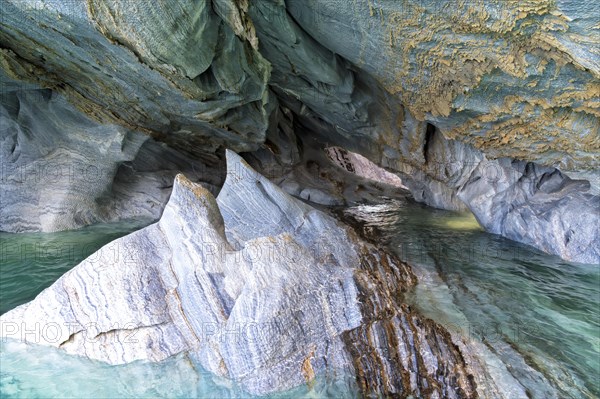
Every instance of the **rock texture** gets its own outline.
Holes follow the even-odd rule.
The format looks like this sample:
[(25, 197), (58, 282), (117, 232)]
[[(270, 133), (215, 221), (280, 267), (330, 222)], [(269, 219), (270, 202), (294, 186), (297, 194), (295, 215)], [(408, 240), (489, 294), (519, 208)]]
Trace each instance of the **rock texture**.
[(228, 151), (228, 177), (216, 200), (208, 190), (178, 174), (171, 198), (159, 222), (108, 245), (73, 269), (32, 301), (0, 317), (3, 336), (59, 347), (65, 351), (116, 364), (142, 359), (156, 361), (183, 352), (214, 374), (238, 381), (247, 391), (257, 394), (279, 391), (312, 382), (317, 374), (351, 373), (364, 394), (427, 397), (477, 397), (477, 391), (468, 367), (447, 332), (430, 320), (425, 320), (401, 303), (403, 292), (416, 281), (409, 266), (358, 238), (353, 231), (333, 218), (288, 195), (248, 166), (238, 155)]
[(492, 159), (468, 145), (447, 138), (432, 125), (407, 119), (405, 129), (420, 132), (414, 140), (400, 142), (401, 158), (386, 160), (386, 165), (399, 173), (404, 183), (416, 199), (435, 207), (454, 210), (470, 210), (486, 230), (535, 247), (573, 261), (589, 263), (600, 263), (600, 196), (592, 192), (589, 181), (572, 179), (555, 168), (541, 166), (532, 162), (518, 161), (507, 158)]
[(508, 157), (532, 161), (565, 169), (596, 169), (600, 166), (597, 155), (600, 150), (599, 132), (598, 81), (600, 77), (600, 40), (598, 18), (600, 6), (575, 0), (538, 0), (522, 2), (502, 1), (427, 0), (394, 2), (327, 0), (291, 0), (286, 2), (287, 10), (300, 27), (326, 48), (373, 76), (417, 118), (434, 123), (449, 138), (470, 144), (493, 158)]
[[(281, 168), (301, 170), (284, 185), (289, 192), (322, 204), (343, 204), (335, 192), (299, 175), (316, 168), (310, 164), (315, 150), (336, 146), (355, 152), (399, 175), (416, 199), (441, 208), (471, 210), (487, 229), (575, 261), (598, 262), (598, 232), (589, 227), (597, 218), (597, 197), (588, 196), (585, 183), (573, 183), (565, 177), (571, 172), (591, 182), (593, 193), (598, 191), (600, 132), (598, 98), (600, 70), (598, 6), (578, 0), (484, 1), (411, 0), (396, 2), (329, 0), (192, 1), (188, 0), (161, 1), (153, 7), (126, 0), (91, 0), (84, 2), (59, 2), (47, 0), (4, 0), (0, 34), (0, 66), (7, 75), (60, 93), (91, 118), (145, 133), (187, 156), (216, 163), (223, 158), (223, 147), (250, 153), (272, 151)], [(557, 167), (567, 190), (553, 190), (551, 195), (537, 187), (541, 175), (553, 174)], [(489, 164), (506, 177), (501, 185), (480, 180), (475, 190), (462, 185), (476, 179)], [(439, 140), (445, 142), (443, 152), (428, 147)], [(525, 189), (518, 176), (535, 183)], [(584, 224), (572, 215), (583, 212)], [(560, 209), (548, 212), (549, 203)]]
[(339, 166), (348, 171), (356, 174), (367, 179), (383, 183), (400, 188), (406, 189), (399, 177), (374, 164), (366, 158), (359, 154), (353, 153), (339, 147), (330, 147), (326, 149), (327, 154), (332, 161)]
[(221, 0), (214, 2), (185, 0), (163, 1), (153, 6), (129, 1), (100, 1), (74, 2), (3, 0), (0, 63), (9, 75), (34, 82), (62, 93), (81, 110), (101, 121), (118, 123), (132, 129), (144, 131), (182, 150), (209, 154), (225, 142), (229, 147), (240, 150), (256, 148), (264, 139), (269, 113), (267, 80), (269, 76), (270, 66), (253, 47), (256, 41), (244, 16), (244, 5), (230, 0)]
[(31, 85), (27, 86), (4, 77), (1, 81), (4, 90), (0, 102), (0, 157), (1, 161), (0, 200), (0, 230), (12, 232), (68, 230), (95, 223), (127, 219), (158, 219), (169, 196), (174, 176), (180, 171), (184, 171), (195, 181), (201, 180), (214, 189), (223, 182), (224, 174), (218, 170), (219, 164), (211, 165), (175, 151), (143, 134), (115, 125), (102, 125), (90, 119), (76, 109), (57, 93)]

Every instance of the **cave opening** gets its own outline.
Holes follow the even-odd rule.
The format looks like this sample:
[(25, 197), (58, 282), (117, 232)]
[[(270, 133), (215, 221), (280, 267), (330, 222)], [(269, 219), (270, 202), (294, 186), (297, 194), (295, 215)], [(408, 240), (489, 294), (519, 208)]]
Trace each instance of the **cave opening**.
[(406, 190), (408, 189), (403, 183), (401, 178), (379, 166), (367, 158), (359, 154), (337, 146), (332, 146), (324, 148), (327, 156), (334, 165), (356, 175), (376, 182), (385, 184)]
[(598, 349), (600, 310), (600, 206), (598, 108), (592, 98), (598, 71), (587, 6), (580, 0), (524, 8), (517, 2), (463, 2), (446, 8), (433, 1), (168, 0), (144, 8), (123, 0), (89, 2), (2, 0), (0, 99), (0, 397), (131, 397), (312, 397), (600, 397)]

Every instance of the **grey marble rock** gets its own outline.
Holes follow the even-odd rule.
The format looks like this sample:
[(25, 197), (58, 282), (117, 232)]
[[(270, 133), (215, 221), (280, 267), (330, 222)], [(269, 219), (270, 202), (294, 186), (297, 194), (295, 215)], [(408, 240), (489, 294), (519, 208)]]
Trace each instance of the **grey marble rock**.
[[(260, 170), (269, 170), (271, 179), (291, 194), (317, 204), (334, 205), (351, 204), (363, 201), (374, 203), (382, 196), (390, 198), (406, 196), (407, 190), (415, 200), (436, 208), (473, 213), (481, 225), (488, 231), (529, 245), (572, 261), (595, 264), (600, 263), (600, 239), (598, 230), (600, 210), (598, 190), (589, 183), (591, 173), (584, 174), (585, 180), (572, 179), (555, 168), (541, 166), (531, 162), (517, 161), (506, 158), (490, 159), (470, 145), (446, 138), (434, 125), (418, 121), (407, 113), (403, 128), (403, 138), (398, 144), (398, 150), (388, 150), (382, 154), (380, 163), (388, 170), (399, 176), (402, 183), (408, 190), (385, 183), (384, 172), (356, 157), (332, 161), (336, 166), (343, 164), (343, 168), (332, 168), (331, 151), (323, 148), (320, 140), (304, 135), (297, 137), (302, 153), (300, 161), (291, 168), (283, 168), (270, 152), (255, 152), (247, 159), (257, 159), (253, 163)], [(362, 179), (356, 174), (366, 166), (368, 171), (374, 172), (369, 179)], [(272, 173), (280, 167), (280, 173)]]
[(361, 203), (379, 203), (385, 198), (404, 198), (411, 195), (409, 190), (401, 184), (401, 180), (398, 176), (381, 168), (358, 154), (338, 148), (339, 153), (348, 154), (346, 160), (342, 162), (337, 158), (332, 158), (330, 150), (321, 147), (322, 143), (312, 137), (306, 136), (298, 136), (296, 145), (302, 150), (298, 152), (298, 160), (294, 165), (290, 165), (270, 150), (261, 150), (243, 154), (245, 159), (254, 167), (289, 194), (301, 199), (315, 206), (346, 206)]
[(407, 189), (402, 183), (402, 180), (396, 175), (383, 169), (359, 154), (348, 151), (339, 147), (330, 147), (325, 149), (327, 154), (332, 161), (339, 166), (357, 175), (373, 181), (379, 182), (400, 188)]
[[(98, 130), (141, 131), (170, 146), (168, 158), (180, 158), (179, 168), (189, 175), (184, 163), (208, 159), (216, 166), (226, 147), (251, 153), (274, 152), (282, 170), (278, 184), (305, 200), (327, 205), (339, 205), (368, 194), (339, 173), (331, 173), (323, 180), (340, 177), (340, 183), (318, 182), (313, 172), (328, 170), (328, 162), (314, 152), (334, 145), (362, 155), (400, 176), (417, 200), (439, 208), (473, 211), (484, 228), (574, 261), (597, 262), (597, 197), (587, 195), (585, 182), (575, 183), (563, 179), (568, 190), (554, 189), (551, 194), (537, 187), (543, 174), (566, 176), (571, 171), (589, 181), (597, 194), (598, 155), (600, 150), (597, 96), (600, 71), (596, 13), (580, 0), (487, 3), (422, 1), (376, 3), (369, 0), (210, 1), (164, 0), (152, 6), (126, 0), (96, 0), (83, 3), (29, 0), (3, 0), (2, 7), (0, 66), (7, 76), (60, 93), (89, 117), (113, 127), (95, 125)], [(84, 154), (109, 175), (90, 188), (78, 180), (40, 196), (61, 209), (46, 204), (21, 186), (9, 175), (10, 184), (3, 184), (3, 228), (13, 231), (66, 229), (109, 218), (107, 208), (117, 206), (116, 217), (159, 215), (168, 195), (172, 172), (136, 184), (137, 176), (115, 163), (113, 159), (131, 160), (143, 140), (136, 132), (124, 139), (112, 137)], [(49, 135), (31, 137), (30, 146), (47, 148), (49, 140), (73, 149), (82, 142), (76, 135), (54, 139)], [(504, 184), (469, 183), (496, 167)], [(135, 161), (147, 164), (157, 160), (158, 147), (144, 151)], [(3, 164), (12, 169), (12, 138), (5, 142)], [(202, 177), (217, 187), (221, 185), (210, 167)], [(110, 186), (123, 199), (115, 202), (101, 192)], [(147, 202), (134, 200), (141, 188), (152, 191)], [(524, 176), (533, 183), (526, 187), (513, 177)], [(12, 119), (2, 115), (2, 125), (13, 125)], [(27, 172), (40, 162), (30, 159)], [(578, 223), (576, 211), (588, 222)], [(51, 122), (41, 116), (38, 125)], [(70, 111), (74, 119), (85, 118)], [(104, 148), (112, 139), (116, 146)]]
[(4, 77), (1, 81), (4, 90), (0, 102), (0, 230), (12, 232), (41, 231), (47, 232), (73, 229), (95, 223), (129, 219), (158, 220), (168, 199), (174, 176), (182, 170), (195, 181), (202, 181), (215, 192), (224, 179), (224, 172), (219, 172), (220, 164), (212, 165), (174, 150), (144, 134), (115, 125), (99, 124), (80, 112), (57, 93), (31, 85), (27, 86)]
[(170, 200), (159, 222), (109, 244), (68, 272), (31, 302), (0, 316), (4, 337), (57, 347), (70, 353), (117, 364), (141, 360), (157, 361), (182, 352), (217, 376), (232, 379), (252, 394), (265, 394), (307, 384), (323, 373), (351, 373), (364, 394), (430, 397), (477, 397), (472, 372), (447, 332), (433, 321), (424, 319), (401, 303), (403, 292), (417, 282), (409, 266), (359, 238), (354, 231), (332, 217), (292, 197), (255, 171), (234, 152), (228, 152), (228, 177), (217, 198), (201, 186), (178, 174)]
[(533, 162), (517, 161), (508, 158), (488, 159), (484, 154), (470, 146), (454, 140), (446, 139), (442, 133), (432, 125), (413, 121), (404, 128), (410, 131), (421, 132), (416, 140), (400, 143), (401, 158), (395, 159), (386, 159), (387, 166), (398, 172), (416, 200), (438, 208), (471, 211), (486, 230), (533, 246), (566, 259), (578, 262), (600, 264), (600, 232), (597, 227), (600, 223), (600, 196), (595, 193), (588, 180), (571, 179), (568, 175), (555, 168), (541, 166)]
[(3, 0), (1, 67), (15, 77), (41, 83), (43, 87), (59, 90), (85, 112), (99, 118), (143, 130), (181, 148), (193, 142), (196, 151), (208, 153), (223, 145), (242, 151), (255, 150), (264, 142), (274, 110), (282, 104), (314, 123), (327, 122), (330, 136), (357, 142), (368, 157), (397, 141), (403, 106), (419, 120), (435, 124), (449, 138), (473, 145), (491, 158), (510, 157), (568, 170), (598, 169), (597, 153), (600, 149), (597, 96), (600, 67), (598, 24), (599, 5), (580, 0), (497, 2), (417, 0), (377, 3), (370, 0), (306, 0), (214, 1), (168, 0), (152, 6), (126, 0), (92, 0), (85, 2), (60, 2), (52, 0)]
[(270, 66), (253, 46), (256, 40), (244, 16), (244, 5), (230, 0), (206, 1), (176, 0), (150, 4), (127, 0), (78, 2), (72, 1), (2, 0), (2, 13), (0, 65), (10, 76), (34, 82), (62, 93), (82, 111), (101, 121), (120, 124), (131, 129), (143, 131), (181, 150), (207, 154), (224, 145), (239, 150), (255, 149), (264, 140), (270, 109), (267, 84), (270, 74)]
[[(533, 169), (557, 168), (564, 177), (570, 172), (591, 182), (591, 193), (597, 192), (600, 145), (598, 90), (600, 65), (597, 4), (575, 0), (512, 2), (490, 2), (419, 0), (380, 3), (369, 0), (305, 0), (214, 1), (168, 0), (152, 6), (126, 0), (92, 0), (85, 2), (59, 2), (52, 0), (3, 0), (0, 30), (0, 68), (9, 76), (60, 93), (85, 114), (98, 121), (145, 133), (196, 160), (222, 161), (224, 147), (248, 153), (273, 150), (283, 168), (298, 171), (282, 186), (304, 199), (330, 205), (345, 203), (347, 190), (318, 186), (317, 179), (300, 176), (316, 167), (307, 164), (315, 150), (336, 146), (359, 154), (399, 175), (417, 200), (441, 208), (472, 211), (486, 229), (572, 260), (597, 262), (598, 244), (596, 232), (574, 220), (573, 210), (578, 209), (584, 220), (597, 221), (597, 200), (587, 195), (585, 183), (566, 184), (574, 190), (557, 190), (548, 196), (534, 186), (529, 193), (508, 176), (503, 187), (479, 182), (476, 191), (463, 187), (481, 162), (504, 171), (503, 163), (531, 163)], [(6, 215), (36, 229), (26, 211), (14, 209)], [(93, 208), (94, 195), (77, 197), (85, 209)], [(512, 176), (521, 173), (518, 167), (505, 171)], [(472, 197), (485, 188), (489, 195)], [(445, 150), (432, 149), (440, 141)], [(549, 202), (558, 209), (548, 213)], [(79, 218), (92, 219), (81, 212)]]
[[(598, 26), (599, 4), (576, 0), (513, 2), (509, 1), (479, 2), (464, 0), (428, 0), (389, 2), (330, 0), (287, 0), (286, 9), (299, 28), (337, 57), (353, 65), (354, 77), (367, 74), (373, 77), (419, 120), (433, 123), (449, 138), (470, 144), (491, 158), (507, 157), (535, 162), (563, 170), (598, 169), (599, 135), (598, 80), (600, 76), (600, 62)], [(277, 7), (280, 2), (259, 2), (260, 7)], [(299, 76), (303, 74), (300, 64), (295, 64)], [(268, 56), (276, 71), (278, 64)]]
[[(599, 58), (592, 48), (597, 39), (586, 34), (591, 20), (575, 0), (553, 4), (520, 5), (516, 3), (490, 4), (415, 2), (377, 4), (367, 1), (314, 0), (281, 3), (266, 1), (253, 3), (249, 10), (257, 30), (261, 51), (274, 67), (271, 79), (281, 105), (291, 111), (303, 152), (335, 145), (362, 154), (399, 176), (417, 200), (438, 208), (473, 212), (485, 229), (574, 261), (600, 264), (600, 241), (598, 237), (598, 198), (587, 181), (573, 182), (567, 177), (568, 171), (588, 170), (586, 177), (598, 175), (600, 125), (596, 106), (593, 102), (595, 82), (600, 73)], [(297, 194), (305, 199), (327, 204), (334, 204), (335, 190), (324, 186), (306, 187), (302, 183)], [(537, 187), (543, 174), (563, 175), (566, 189), (548, 194)], [(538, 173), (523, 173), (522, 168), (503, 168), (505, 161), (518, 166), (527, 161)], [(529, 37), (524, 44), (514, 38), (526, 30)], [(311, 169), (306, 165), (316, 157), (303, 155), (305, 164), (296, 169)], [(556, 56), (556, 50), (562, 55), (571, 54), (563, 63)], [(565, 29), (552, 29), (561, 20)], [(477, 190), (466, 187), (477, 180)], [(581, 16), (571, 20), (569, 14)]]

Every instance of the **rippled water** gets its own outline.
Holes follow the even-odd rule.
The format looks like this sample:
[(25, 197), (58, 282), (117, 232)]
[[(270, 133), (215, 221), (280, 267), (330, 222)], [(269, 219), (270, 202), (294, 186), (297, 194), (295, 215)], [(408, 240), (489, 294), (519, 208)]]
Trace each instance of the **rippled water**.
[[(481, 353), (488, 371), (493, 374), (500, 386), (514, 393), (510, 397), (563, 398), (599, 397), (600, 389), (597, 381), (600, 371), (600, 274), (598, 266), (569, 263), (530, 248), (482, 231), (471, 216), (434, 210), (409, 201), (391, 200), (382, 204), (349, 208), (346, 213), (362, 223), (365, 230), (413, 265), (420, 282), (406, 299), (415, 307), (462, 337)], [(104, 397), (176, 397), (231, 398), (249, 396), (228, 382), (217, 379), (192, 364), (186, 356), (179, 356), (160, 363), (139, 362), (117, 367), (65, 354), (56, 350), (9, 341), (0, 345), (0, 397), (42, 398), (55, 397), (99, 398)], [(48, 234), (0, 234), (0, 313), (29, 300), (81, 260), (109, 241), (141, 227), (144, 222), (96, 226), (77, 231)], [(303, 387), (278, 397), (353, 397), (352, 384), (343, 378), (333, 381), (319, 378), (311, 389)]]
[(420, 282), (407, 299), (424, 314), (462, 336), (483, 354), (490, 370), (515, 397), (558, 398), (597, 398), (600, 393), (600, 266), (571, 263), (481, 230), (473, 216), (431, 209), (409, 201), (391, 200), (383, 204), (350, 208), (345, 212), (364, 224), (364, 230), (372, 234), (412, 265)]

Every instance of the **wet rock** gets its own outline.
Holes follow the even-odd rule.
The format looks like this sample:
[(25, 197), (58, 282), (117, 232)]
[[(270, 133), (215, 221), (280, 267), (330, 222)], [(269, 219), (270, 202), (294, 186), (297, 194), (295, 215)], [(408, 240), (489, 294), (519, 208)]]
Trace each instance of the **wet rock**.
[(454, 210), (470, 210), (486, 230), (533, 246), (568, 260), (587, 263), (600, 263), (600, 237), (597, 227), (600, 222), (600, 197), (596, 194), (587, 180), (575, 180), (555, 169), (530, 162), (512, 160), (508, 158), (489, 159), (481, 152), (460, 142), (446, 139), (440, 131), (431, 125), (415, 122), (419, 128), (409, 125), (409, 129), (422, 133), (409, 145), (401, 145), (403, 161), (390, 160), (388, 167), (398, 170), (415, 199), (438, 208)]

